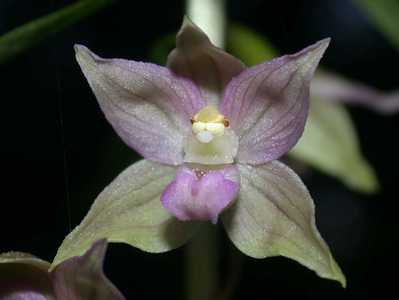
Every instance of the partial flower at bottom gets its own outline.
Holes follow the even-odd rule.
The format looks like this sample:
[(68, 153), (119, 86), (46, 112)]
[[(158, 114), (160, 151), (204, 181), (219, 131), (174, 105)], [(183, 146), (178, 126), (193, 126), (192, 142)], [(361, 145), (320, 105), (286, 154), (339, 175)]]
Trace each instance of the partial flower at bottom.
[(123, 296), (109, 280), (105, 276), (102, 269), (103, 262), (107, 246), (107, 242), (103, 239), (94, 243), (90, 249), (81, 257), (73, 257), (66, 260), (60, 264), (51, 272), (49, 272), (50, 264), (29, 254), (17, 252), (12, 252), (0, 254), (0, 300), (111, 300), (125, 300)]

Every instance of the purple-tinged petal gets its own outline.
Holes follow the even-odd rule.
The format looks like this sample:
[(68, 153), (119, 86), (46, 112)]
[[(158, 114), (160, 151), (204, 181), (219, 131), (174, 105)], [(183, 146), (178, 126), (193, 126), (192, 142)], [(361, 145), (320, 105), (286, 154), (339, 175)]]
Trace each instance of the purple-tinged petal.
[(385, 93), (381, 91), (363, 84), (351, 81), (347, 79), (329, 72), (317, 72), (312, 82), (311, 89), (311, 95), (325, 101), (338, 102), (342, 102), (367, 107), (383, 114), (391, 114), (399, 111), (399, 91), (389, 92)]
[(245, 69), (245, 65), (240, 61), (234, 57), (213, 45), (205, 33), (186, 17), (184, 18), (183, 24), (176, 38), (176, 48), (169, 54), (167, 65), (171, 69), (177, 74), (184, 77), (189, 78), (195, 82), (200, 88), (203, 97), (208, 103), (216, 106), (219, 102), (222, 93), (225, 87), (232, 78), (237, 75)]
[(73, 257), (66, 260), (56, 267), (50, 274), (49, 270), (51, 264), (27, 254), (15, 252), (6, 253), (0, 255), (0, 299), (5, 300), (85, 300), (122, 300), (126, 299), (122, 295), (106, 277), (103, 273), (102, 266), (107, 245), (106, 240), (100, 240), (93, 244), (93, 245), (82, 257)]
[(314, 72), (321, 58), (329, 43), (330, 39), (324, 39), (293, 55), (287, 55), (259, 65), (249, 68), (233, 79), (227, 87), (220, 106), (220, 112), (229, 119), (231, 126), (240, 139), (240, 145), (237, 156), (238, 161), (243, 163), (260, 164), (279, 158), (293, 147), (303, 132), (309, 105), (309, 86)]
[(266, 164), (256, 166), (238, 165), (241, 178), (241, 185), (237, 200), (232, 207), (222, 214), (222, 220), (230, 239), (243, 253), (255, 258), (265, 258), (280, 255), (293, 259), (317, 273), (321, 277), (339, 281), (343, 286), (347, 285), (345, 278), (333, 257), (327, 245), (320, 235), (315, 224), (315, 209), (311, 196), (299, 177), (290, 169), (279, 161), (274, 161)]
[(48, 300), (55, 299), (52, 285), (50, 275), (48, 272), (50, 265), (48, 262), (41, 260), (29, 254), (17, 252), (10, 252), (8, 253), (0, 254), (0, 299), (5, 300)]
[(57, 299), (83, 300), (121, 300), (126, 299), (118, 290), (107, 278), (103, 272), (103, 263), (107, 247), (107, 243), (106, 240), (99, 240), (82, 256), (73, 257), (65, 261), (56, 267), (52, 272), (52, 276), (55, 292)]
[(77, 59), (106, 117), (121, 138), (131, 147), (148, 159), (168, 164), (177, 165), (183, 162), (183, 144), (184, 136), (189, 133), (191, 129), (190, 118), (206, 104), (201, 98), (200, 92), (190, 80), (179, 78), (166, 68), (152, 64), (118, 59), (102, 59), (83, 46), (75, 46)]
[(229, 206), (235, 198), (239, 189), (239, 177), (236, 166), (229, 166), (219, 170), (208, 170), (208, 171), (192, 169), (183, 166), (178, 172), (174, 181), (169, 184), (164, 191), (161, 197), (161, 201), (166, 209), (180, 220), (184, 221), (191, 220), (210, 220), (216, 224), (219, 214)]

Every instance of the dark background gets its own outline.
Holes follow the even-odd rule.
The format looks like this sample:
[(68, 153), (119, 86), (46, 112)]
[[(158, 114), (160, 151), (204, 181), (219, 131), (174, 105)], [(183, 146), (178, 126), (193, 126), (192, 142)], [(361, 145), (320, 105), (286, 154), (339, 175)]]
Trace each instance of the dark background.
[[(119, 1), (115, 5), (49, 39), (7, 64), (0, 66), (0, 140), (0, 192), (0, 252), (15, 250), (30, 252), (44, 259), (51, 261), (64, 236), (81, 221), (96, 195), (126, 166), (139, 157), (120, 141), (104, 118), (87, 83), (74, 60), (73, 43), (83, 43), (103, 57), (119, 57), (147, 61), (149, 51), (155, 40), (178, 29), (184, 12), (183, 1)], [(288, 259), (274, 258), (259, 260), (245, 258), (240, 283), (235, 294), (235, 299), (289, 299), (378, 299), (385, 293), (397, 291), (397, 274), (395, 263), (399, 245), (397, 213), (397, 171), (399, 147), (396, 141), (399, 116), (382, 116), (362, 108), (350, 108), (359, 134), (364, 155), (375, 168), (382, 186), (382, 192), (374, 196), (366, 196), (350, 191), (336, 180), (316, 172), (305, 180), (316, 202), (318, 227), (348, 279), (348, 287), (345, 291), (337, 283), (319, 278), (311, 271)], [(331, 69), (384, 90), (398, 88), (399, 54), (368, 21), (364, 15), (348, 0), (266, 1), (229, 1), (228, 13), (230, 19), (252, 27), (265, 35), (284, 53), (294, 52), (324, 37), (332, 36), (332, 43), (323, 61), (324, 65)], [(109, 249), (105, 268), (109, 277), (129, 299), (156, 299), (160, 296), (173, 299), (183, 299), (183, 248), (161, 255), (147, 254), (128, 246), (112, 244)], [(0, 34), (32, 19), (39, 17), (74, 1), (1, 0), (0, 5)], [(226, 253), (231, 250), (225, 234), (220, 230), (222, 242), (221, 267), (225, 270)], [(227, 274), (223, 270), (220, 282), (225, 283)]]

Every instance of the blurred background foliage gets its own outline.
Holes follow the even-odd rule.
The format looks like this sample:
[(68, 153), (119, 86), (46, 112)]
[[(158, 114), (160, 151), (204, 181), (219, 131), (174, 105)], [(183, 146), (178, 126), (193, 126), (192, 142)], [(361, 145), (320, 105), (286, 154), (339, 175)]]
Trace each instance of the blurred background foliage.
[[(184, 12), (184, 1), (119, 1), (103, 0), (61, 1), (5, 0), (0, 3), (0, 73), (2, 85), (1, 152), (3, 204), (0, 215), (0, 252), (15, 249), (32, 253), (50, 261), (64, 236), (82, 219), (96, 195), (126, 166), (139, 157), (121, 142), (104, 119), (74, 59), (73, 43), (83, 43), (105, 57), (120, 57), (145, 61), (162, 61), (173, 46), (175, 32), (179, 28)], [(348, 278), (348, 287), (345, 292), (337, 284), (317, 278), (311, 271), (283, 258), (276, 258), (259, 261), (241, 257), (243, 265), (230, 258), (239, 256), (220, 232), (222, 254), (219, 261), (222, 271), (219, 275), (222, 286), (234, 285), (236, 299), (258, 296), (287, 298), (294, 296), (305, 299), (374, 299), (383, 291), (395, 290), (395, 269), (386, 253), (393, 253), (398, 245), (396, 214), (396, 173), (398, 145), (394, 137), (399, 120), (397, 115), (382, 116), (364, 108), (350, 108), (348, 114), (353, 120), (363, 155), (374, 168), (380, 182), (380, 192), (367, 196), (354, 192), (332, 177), (304, 167), (305, 180), (316, 201), (318, 226)], [(332, 42), (323, 62), (328, 69), (386, 91), (398, 89), (399, 6), (396, 0), (360, 0), (246, 1), (232, 0), (228, 2), (229, 27), (228, 50), (239, 56), (250, 65), (274, 57), (278, 53), (292, 53), (326, 36), (332, 36)], [(183, 298), (181, 284), (183, 280), (182, 249), (162, 255), (147, 254), (123, 245), (111, 245), (106, 270), (110, 278), (129, 299), (145, 297), (151, 299), (167, 293), (170, 298)], [(331, 140), (324, 142), (325, 135), (321, 134), (320, 147), (325, 160), (334, 144)], [(340, 178), (352, 178), (356, 171), (350, 158)], [(231, 273), (241, 277), (240, 284), (236, 285)]]

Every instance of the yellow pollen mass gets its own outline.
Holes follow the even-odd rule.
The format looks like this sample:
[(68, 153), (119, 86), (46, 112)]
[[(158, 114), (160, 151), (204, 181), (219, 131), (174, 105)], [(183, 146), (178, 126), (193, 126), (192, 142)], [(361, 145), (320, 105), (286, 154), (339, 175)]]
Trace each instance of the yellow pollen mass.
[(211, 106), (207, 106), (202, 109), (196, 114), (194, 115), (193, 120), (195, 122), (200, 121), (198, 122), (209, 123), (223, 123), (224, 118), (215, 107)]
[(206, 106), (196, 114), (194, 116), (192, 119), (192, 130), (196, 137), (198, 141), (204, 143), (208, 143), (212, 141), (215, 136), (223, 136), (225, 127), (228, 127), (228, 120), (222, 115), (219, 112), (215, 107), (211, 106)]

